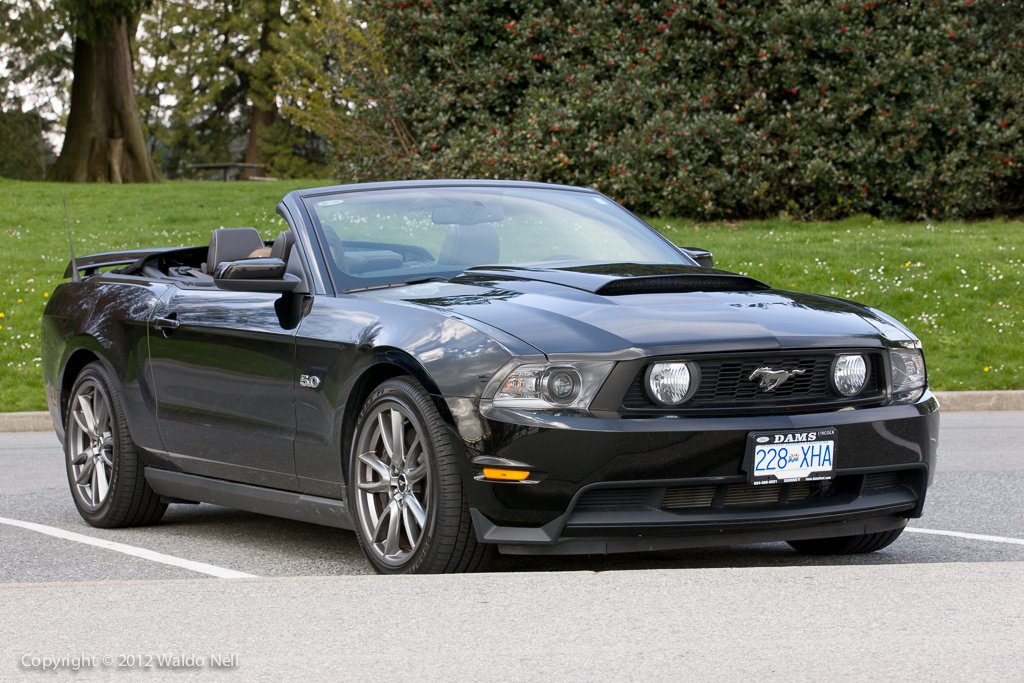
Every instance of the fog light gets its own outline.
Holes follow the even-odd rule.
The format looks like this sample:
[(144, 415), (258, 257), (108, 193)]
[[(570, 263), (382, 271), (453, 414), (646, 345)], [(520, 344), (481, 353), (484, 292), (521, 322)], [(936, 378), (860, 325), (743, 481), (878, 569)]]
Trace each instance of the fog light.
[(646, 382), (649, 395), (656, 402), (666, 406), (676, 406), (688, 400), (696, 390), (698, 383), (698, 371), (696, 365), (691, 362), (665, 362), (652, 364), (646, 372)]
[(847, 397), (851, 397), (863, 390), (867, 380), (867, 365), (863, 356), (858, 354), (845, 354), (837, 357), (833, 369), (833, 385), (838, 393)]

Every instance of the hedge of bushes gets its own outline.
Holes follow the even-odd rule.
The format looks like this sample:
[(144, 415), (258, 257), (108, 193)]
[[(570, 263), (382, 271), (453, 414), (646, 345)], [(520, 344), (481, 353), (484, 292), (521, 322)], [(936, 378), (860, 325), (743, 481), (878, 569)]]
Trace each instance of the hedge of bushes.
[(352, 179), (423, 176), (523, 178), (595, 186), (641, 212), (699, 217), (766, 216), (785, 212), (795, 216), (834, 217), (862, 212), (907, 217), (944, 217), (1020, 211), (1024, 205), (1024, 14), (1021, 3), (984, 0), (861, 2), (799, 0), (671, 2), (577, 0), (557, 3), (473, 0), (457, 2), (366, 0), (361, 8), (384, 29), (384, 52), (389, 64), (386, 92), (407, 126), (413, 144), (384, 155), (340, 154), (340, 173)]

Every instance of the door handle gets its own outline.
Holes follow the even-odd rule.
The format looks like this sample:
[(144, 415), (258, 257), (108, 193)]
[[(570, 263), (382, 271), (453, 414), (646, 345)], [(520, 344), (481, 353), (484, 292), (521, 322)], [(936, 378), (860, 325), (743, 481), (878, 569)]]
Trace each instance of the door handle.
[(158, 317), (153, 320), (153, 325), (154, 329), (159, 330), (164, 338), (169, 338), (173, 330), (178, 328), (180, 324), (176, 313), (172, 313), (165, 317)]

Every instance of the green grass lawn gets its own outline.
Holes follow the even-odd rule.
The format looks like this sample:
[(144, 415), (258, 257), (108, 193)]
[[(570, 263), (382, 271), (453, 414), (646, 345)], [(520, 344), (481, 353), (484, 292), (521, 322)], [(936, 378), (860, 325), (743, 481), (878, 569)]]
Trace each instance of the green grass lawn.
[[(941, 389), (995, 389), (1024, 388), (1024, 299), (1024, 222), (993, 221), (970, 223), (896, 223), (863, 217), (836, 223), (801, 223), (782, 220), (700, 225), (684, 220), (657, 220), (653, 223), (677, 244), (713, 249), (719, 267), (748, 274), (776, 286), (838, 296), (870, 304), (903, 320), (923, 339), (933, 387)], [(255, 226), (269, 239), (283, 228), (273, 207), (287, 191), (312, 184), (309, 180), (256, 183), (166, 182), (154, 185), (70, 185), (0, 180), (0, 232), (4, 247), (0, 267), (0, 411), (45, 410), (40, 367), (39, 319), (49, 293), (61, 280), (68, 256), (62, 199), (68, 200), (76, 249), (79, 254), (140, 247), (206, 244), (213, 227)]]

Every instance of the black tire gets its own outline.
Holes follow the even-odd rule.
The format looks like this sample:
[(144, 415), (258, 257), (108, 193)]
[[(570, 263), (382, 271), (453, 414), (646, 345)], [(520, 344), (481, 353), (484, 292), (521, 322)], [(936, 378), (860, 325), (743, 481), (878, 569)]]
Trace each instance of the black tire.
[(480, 568), (490, 547), (477, 542), (462, 487), (462, 477), (457, 459), (458, 452), (446, 424), (422, 386), (410, 377), (399, 377), (382, 382), (368, 397), (358, 418), (349, 459), (348, 476), (349, 500), (360, 546), (375, 571), (384, 574), (447, 573), (473, 571)]
[(788, 542), (793, 549), (801, 553), (815, 555), (836, 555), (863, 554), (877, 551), (890, 545), (902, 534), (903, 527), (894, 530), (858, 535), (819, 539), (812, 539), (793, 541)]
[(137, 447), (132, 440), (125, 417), (123, 403), (107, 370), (97, 361), (86, 366), (77, 377), (66, 409), (64, 446), (66, 470), (73, 500), (82, 518), (92, 526), (104, 528), (139, 526), (157, 523), (168, 507), (147, 484)]

